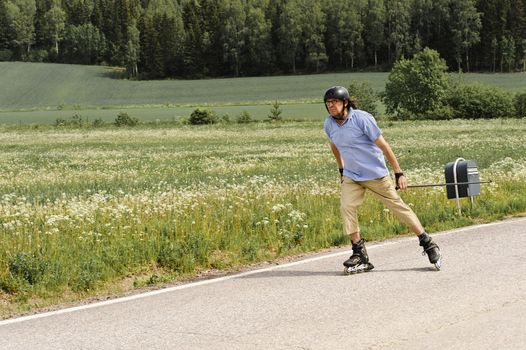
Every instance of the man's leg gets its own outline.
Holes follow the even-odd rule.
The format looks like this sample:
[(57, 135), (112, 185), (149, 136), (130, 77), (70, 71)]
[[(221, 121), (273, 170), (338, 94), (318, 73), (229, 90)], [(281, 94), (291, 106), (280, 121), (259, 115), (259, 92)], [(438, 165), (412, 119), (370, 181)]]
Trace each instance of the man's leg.
[(350, 274), (372, 270), (374, 267), (369, 261), (368, 255), (365, 246), (364, 241), (360, 239), (360, 231), (358, 221), (358, 209), (363, 201), (365, 190), (361, 185), (344, 176), (341, 189), (341, 206), (340, 208), (346, 234), (350, 235), (352, 242), (352, 247), (353, 253), (350, 258), (343, 263), (345, 267), (345, 273)]
[(362, 183), (365, 187), (372, 191), (375, 195), (396, 217), (410, 228), (419, 238), (419, 245), (423, 247), (424, 253), (428, 256), (430, 263), (435, 264), (436, 269), (440, 269), (441, 261), (441, 256), (439, 247), (425, 231), (418, 218), (411, 208), (400, 198), (394, 186), (390, 177), (388, 176), (380, 179), (368, 181)]
[(421, 235), (425, 231), (417, 216), (413, 211), (401, 198), (397, 192), (389, 176), (380, 179), (363, 182), (364, 187), (368, 188), (396, 217), (406, 225), (417, 235)]
[(357, 210), (363, 201), (365, 190), (362, 186), (351, 179), (344, 176), (341, 186), (340, 209), (343, 222), (344, 232), (351, 237), (352, 242), (356, 242), (360, 240), (360, 229), (359, 227)]

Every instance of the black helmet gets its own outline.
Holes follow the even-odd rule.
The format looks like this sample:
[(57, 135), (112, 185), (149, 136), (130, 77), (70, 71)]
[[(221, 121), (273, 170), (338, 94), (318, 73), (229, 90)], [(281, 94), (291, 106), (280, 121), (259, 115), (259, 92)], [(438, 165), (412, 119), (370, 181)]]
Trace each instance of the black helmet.
[(335, 86), (330, 88), (325, 92), (324, 98), (324, 102), (325, 102), (329, 99), (349, 100), (350, 96), (348, 91), (345, 87), (339, 86)]

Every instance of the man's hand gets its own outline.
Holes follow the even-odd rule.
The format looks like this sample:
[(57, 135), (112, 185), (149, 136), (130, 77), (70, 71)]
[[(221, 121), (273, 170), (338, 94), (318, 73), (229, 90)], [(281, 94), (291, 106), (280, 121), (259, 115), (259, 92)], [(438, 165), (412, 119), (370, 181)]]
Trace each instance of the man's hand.
[(407, 181), (403, 173), (395, 173), (396, 185), (396, 189), (398, 189), (405, 190), (407, 187)]

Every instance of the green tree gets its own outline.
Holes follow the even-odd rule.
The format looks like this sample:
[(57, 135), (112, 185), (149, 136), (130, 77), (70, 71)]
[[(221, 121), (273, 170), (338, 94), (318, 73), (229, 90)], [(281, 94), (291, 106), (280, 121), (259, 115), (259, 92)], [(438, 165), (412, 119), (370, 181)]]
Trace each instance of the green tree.
[(183, 60), (185, 75), (193, 78), (206, 76), (223, 74), (225, 73), (223, 55), (224, 48), (221, 39), (221, 29), (225, 20), (225, 1), (205, 0), (189, 0), (184, 4), (183, 9), (184, 26), (186, 35), (186, 39), (184, 47)]
[(184, 24), (183, 25), (182, 10), (177, 5), (172, 14), (163, 16), (160, 22), (161, 24), (159, 28), (160, 36), (160, 40), (163, 44), (163, 57), (166, 69), (166, 74), (169, 76), (181, 76), (183, 73), (182, 69), (183, 63), (182, 58), (185, 39)]
[(10, 40), (9, 35), (10, 34), (8, 28), (9, 25), (7, 15), (6, 3), (4, 0), (0, 0), (0, 49), (5, 48), (7, 48), (8, 44)]
[(496, 70), (496, 58), (498, 47), (498, 42), (496, 37), (493, 37), (490, 43), (491, 56), (492, 62), (492, 71), (495, 72)]
[(203, 31), (203, 38), (201, 42), (201, 49), (204, 55), (204, 64), (202, 72), (205, 75), (210, 75), (214, 76), (228, 74), (230, 70), (227, 62), (223, 61), (224, 43), (221, 38), (223, 25), (226, 19), (226, 10), (227, 0), (201, 0), (200, 9), (199, 13)]
[(115, 41), (114, 34), (114, 23), (113, 19), (116, 15), (114, 12), (113, 0), (93, 0), (93, 10), (91, 18), (92, 23), (95, 28), (102, 34), (105, 39), (107, 49), (105, 50), (103, 60), (106, 61), (110, 61), (111, 59), (110, 49)]
[(225, 13), (225, 18), (221, 30), (221, 41), (223, 45), (223, 60), (227, 65), (233, 74), (238, 77), (240, 73), (241, 57), (245, 45), (246, 31), (245, 23), (246, 21), (246, 13), (241, 0), (226, 0)]
[(430, 0), (421, 0), (417, 1), (414, 1), (411, 7), (411, 28), (410, 30), (413, 37), (417, 36), (421, 39), (422, 43), (427, 44), (431, 41), (432, 35), (433, 18), (430, 15), (432, 14), (433, 6), (434, 1)]
[(36, 5), (35, 0), (6, 0), (5, 9), (8, 26), (13, 33), (13, 41), (14, 45), (19, 47), (21, 56), (25, 54), (29, 54), (31, 47), (35, 40), (35, 34), (34, 19), (36, 12)]
[(272, 68), (274, 57), (272, 41), (272, 25), (271, 20), (266, 18), (265, 11), (268, 5), (268, 0), (248, 0), (245, 28), (245, 51), (243, 57), (243, 71), (249, 74), (262, 74), (269, 73)]
[(462, 55), (464, 55), (466, 62), (466, 70), (470, 72), (469, 57), (469, 50), (472, 46), (480, 41), (480, 36), (479, 32), (481, 27), (481, 14), (477, 12), (474, 0), (459, 0), (450, 2), (450, 21), (452, 36), (452, 41), (454, 48), (455, 56), (458, 66), (459, 74), (461, 71)]
[[(507, 25), (506, 21), (509, 4), (509, 1), (495, 0), (477, 0), (476, 5), (477, 11), (482, 14), (481, 19), (480, 40), (479, 44), (474, 47), (474, 52), (482, 68), (486, 68), (495, 71), (496, 67), (497, 58), (500, 54), (498, 43), (504, 34)], [(488, 44), (492, 45), (490, 50), (488, 50)]]
[(140, 33), (134, 22), (132, 25), (128, 26), (127, 32), (128, 42), (126, 47), (125, 56), (127, 70), (130, 77), (138, 77), (139, 72), (138, 69), (138, 63), (140, 48)]
[(71, 63), (92, 64), (100, 64), (106, 56), (107, 50), (107, 42), (105, 36), (100, 30), (90, 23), (79, 25), (78, 26), (72, 25), (66, 26), (66, 32), (64, 37), (62, 55), (66, 61)]
[(363, 41), (362, 36), (364, 27), (361, 16), (366, 4), (363, 0), (355, 1), (350, 0), (342, 1), (333, 0), (330, 4), (331, 11), (328, 11), (327, 18), (329, 37), (328, 41), (330, 45), (330, 51), (335, 53), (339, 65), (348, 68), (354, 68), (355, 60), (358, 54), (363, 48)]
[(410, 24), (410, 0), (390, 0), (386, 2), (387, 41), (388, 49), (388, 57), (390, 63), (397, 60), (405, 55), (408, 50), (410, 43), (410, 36), (409, 32)]
[(61, 9), (59, 2), (55, 0), (50, 10), (45, 13), (43, 26), (44, 36), (47, 40), (53, 43), (54, 52), (57, 56), (59, 53), (59, 42), (63, 39), (65, 31), (66, 19), (66, 15), (65, 11)]
[(446, 95), (448, 87), (447, 72), (447, 66), (445, 62), (435, 50), (425, 48), (423, 51), (417, 54), (411, 59), (402, 59), (396, 62), (388, 77), (383, 98), (389, 114), (395, 114), (400, 117), (422, 117), (438, 108)]
[(278, 100), (275, 100), (275, 101), (272, 105), (270, 112), (270, 113), (268, 116), (268, 120), (272, 122), (277, 122), (282, 121), (283, 117), (282, 116), (282, 112), (281, 105)]
[(508, 65), (508, 72), (510, 72), (515, 60), (515, 48), (516, 50), (514, 38), (510, 36), (506, 36), (502, 38), (501, 43), (501, 61), (500, 65), (501, 69), (501, 73), (503, 70), (503, 65), (506, 64)]
[(129, 31), (130, 26), (137, 26), (142, 10), (139, 0), (94, 0), (94, 5), (92, 17), (92, 22), (104, 35), (107, 41), (108, 47), (106, 59), (113, 64), (123, 66), (127, 65), (127, 54), (129, 43), (135, 39), (131, 37), (136, 33)]
[(503, 71), (515, 69), (519, 63), (525, 71), (523, 40), (526, 36), (526, 0), (325, 0), (185, 0), (0, 0), (0, 57), (4, 59), (55, 60), (74, 63), (104, 63), (126, 66), (133, 77), (140, 71), (147, 78), (257, 75), (302, 69), (322, 71), (328, 61), (335, 68), (353, 68), (357, 65), (391, 63), (420, 51), (422, 47), (433, 47), (452, 65), (461, 70), (482, 69), (495, 70), (498, 60)]
[[(136, 24), (142, 9), (138, 0), (115, 0), (113, 6), (113, 12), (115, 16), (112, 20), (111, 31), (111, 61), (122, 66), (127, 66), (129, 55), (128, 49), (129, 45), (136, 45), (138, 41), (136, 37)], [(133, 47), (131, 51), (136, 51), (137, 47)]]
[(329, 60), (333, 66), (338, 66), (342, 67), (344, 64), (344, 50), (342, 42), (346, 39), (343, 36), (343, 28), (346, 24), (343, 14), (343, 12), (345, 5), (343, 1), (333, 0), (328, 1), (328, 7), (331, 11), (327, 11), (326, 18), (327, 23), (326, 26), (326, 33), (327, 51), (329, 54)]
[(448, 51), (447, 48), (450, 44), (448, 40), (442, 40), (442, 37), (447, 37), (450, 25), (449, 22), (449, 4), (452, 0), (413, 0), (411, 8), (411, 26), (410, 31), (413, 44), (413, 52), (418, 51), (418, 44), (422, 47), (433, 47), (437, 49), (442, 49), (442, 51)]
[(317, 0), (305, 0), (301, 3), (304, 16), (302, 23), (302, 36), (304, 41), (305, 65), (308, 69), (318, 72), (324, 68), (327, 61), (327, 56), (324, 43), (325, 21), (325, 17), (322, 11), (320, 2)]
[(209, 33), (205, 31), (205, 26), (202, 22), (200, 13), (201, 7), (197, 0), (189, 1), (183, 6), (184, 30), (186, 34), (183, 55), (183, 62), (185, 75), (191, 77), (199, 77), (204, 74), (205, 66), (205, 52), (210, 40)]
[(366, 2), (363, 0), (358, 0), (352, 2), (353, 11), (349, 12), (349, 25), (344, 28), (347, 29), (343, 32), (348, 36), (347, 49), (345, 55), (350, 62), (351, 69), (354, 69), (355, 64), (355, 60), (363, 49), (364, 45), (363, 39), (364, 23), (363, 25), (362, 15), (365, 11)]
[[(516, 49), (519, 49), (521, 44), (522, 40), (526, 39), (526, 1), (514, 0), (506, 0), (501, 2), (509, 3), (509, 7), (507, 12), (506, 21), (506, 33), (512, 38), (516, 45)], [(521, 55), (520, 50), (515, 51), (515, 57), (520, 57)]]
[(292, 69), (292, 73), (296, 74), (296, 61), (301, 50), (300, 43), (302, 39), (302, 28), (303, 14), (301, 4), (301, 0), (289, 0), (285, 2), (279, 17), (279, 27), (278, 32), (279, 44), (279, 55), (284, 65), (289, 67)]
[(150, 1), (140, 22), (139, 26), (141, 34), (141, 67), (150, 78), (171, 77), (183, 75), (183, 59), (185, 39), (184, 23), (182, 17), (182, 8), (175, 2), (168, 0), (154, 0)]
[(386, 12), (384, 0), (369, 0), (368, 2), (366, 20), (364, 24), (364, 31), (367, 44), (365, 46), (371, 49), (373, 54), (375, 68), (378, 64), (378, 51), (385, 41), (384, 29), (386, 17)]
[(94, 9), (94, 0), (68, 0), (66, 1), (61, 1), (62, 5), (61, 7), (65, 12), (67, 16), (67, 20), (68, 24), (73, 25), (80, 25), (89, 23)]
[(282, 31), (281, 30), (281, 13), (284, 0), (280, 0), (278, 1), (269, 1), (265, 9), (265, 18), (267, 18), (269, 22), (270, 28), (270, 40), (272, 47), (273, 63), (272, 67), (275, 72), (282, 69), (283, 60), (281, 56), (281, 49), (282, 45), (280, 36)]

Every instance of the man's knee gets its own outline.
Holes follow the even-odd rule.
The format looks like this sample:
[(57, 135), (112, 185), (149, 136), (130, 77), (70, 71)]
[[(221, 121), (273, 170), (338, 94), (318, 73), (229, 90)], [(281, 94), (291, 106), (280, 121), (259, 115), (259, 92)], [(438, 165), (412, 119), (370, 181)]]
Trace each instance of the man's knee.
[(359, 205), (358, 205), (354, 203), (341, 203), (340, 207), (340, 211), (343, 213), (350, 215), (355, 215), (358, 209)]

